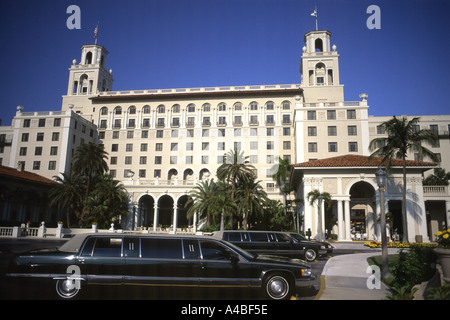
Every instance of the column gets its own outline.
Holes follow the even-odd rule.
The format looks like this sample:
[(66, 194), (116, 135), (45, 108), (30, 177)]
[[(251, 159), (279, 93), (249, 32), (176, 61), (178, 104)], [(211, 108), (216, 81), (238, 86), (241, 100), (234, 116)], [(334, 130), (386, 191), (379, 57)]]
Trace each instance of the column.
[(446, 209), (446, 220), (447, 228), (450, 228), (450, 201), (446, 201), (445, 205)]
[(338, 241), (340, 241), (344, 240), (345, 237), (344, 232), (344, 224), (343, 213), (342, 200), (337, 200), (337, 204), (338, 220)]
[(178, 206), (174, 201), (173, 208), (173, 233), (176, 234), (177, 227), (178, 223)]
[(159, 207), (157, 203), (155, 203), (154, 206), (154, 212), (153, 227), (153, 231), (156, 231), (159, 221), (158, 222), (159, 218)]
[(353, 241), (351, 240), (350, 225), (350, 200), (344, 200), (345, 214), (345, 241)]

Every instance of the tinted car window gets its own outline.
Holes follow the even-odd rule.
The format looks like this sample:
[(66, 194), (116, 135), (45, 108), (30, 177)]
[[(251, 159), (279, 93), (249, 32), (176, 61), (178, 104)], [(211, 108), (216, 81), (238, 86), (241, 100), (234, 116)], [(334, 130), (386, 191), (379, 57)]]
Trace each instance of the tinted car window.
[(267, 234), (265, 233), (258, 232), (254, 233), (251, 233), (250, 236), (252, 242), (266, 242), (268, 241)]
[(241, 241), (250, 241), (249, 234), (246, 232), (242, 232), (241, 235)]
[(123, 249), (123, 253), (124, 257), (132, 258), (136, 258), (139, 257), (140, 252), (139, 249), (139, 238), (125, 238), (124, 241)]
[(93, 256), (108, 257), (120, 257), (121, 255), (122, 239), (120, 238), (99, 237), (96, 242), (93, 254)]
[(278, 241), (279, 242), (290, 242), (291, 240), (291, 238), (284, 234), (279, 233), (281, 234), (276, 234)]
[(241, 234), (238, 232), (230, 232), (232, 233), (228, 233), (228, 241), (241, 241)]
[(82, 250), (81, 256), (90, 256), (92, 255), (92, 251), (95, 243), (96, 238), (89, 238), (85, 243), (84, 247), (83, 248), (83, 252)]
[(184, 259), (199, 259), (200, 255), (199, 256), (198, 240), (195, 240), (183, 239), (183, 247)]
[(182, 252), (181, 239), (171, 239), (141, 238), (141, 254), (142, 258), (172, 259), (182, 259)]
[(218, 243), (210, 241), (200, 241), (203, 260), (229, 260), (230, 255), (230, 251), (226, 248)]
[(267, 235), (269, 239), (270, 242), (277, 242), (277, 239), (275, 233), (268, 233)]

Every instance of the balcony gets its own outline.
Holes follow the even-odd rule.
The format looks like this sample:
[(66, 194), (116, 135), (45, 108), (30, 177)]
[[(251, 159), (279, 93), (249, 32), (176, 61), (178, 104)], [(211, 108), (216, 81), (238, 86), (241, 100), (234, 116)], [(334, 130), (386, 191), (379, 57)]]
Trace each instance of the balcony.
[(450, 193), (449, 186), (423, 186), (423, 190), (424, 200), (427, 201), (450, 201)]

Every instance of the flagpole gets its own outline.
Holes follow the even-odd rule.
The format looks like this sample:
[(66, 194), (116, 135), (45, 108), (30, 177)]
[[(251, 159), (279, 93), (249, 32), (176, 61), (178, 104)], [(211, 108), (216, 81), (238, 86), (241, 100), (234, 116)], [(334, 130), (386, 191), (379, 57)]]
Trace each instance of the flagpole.
[(316, 22), (316, 31), (318, 31), (318, 17), (317, 8), (315, 5), (315, 10), (316, 16), (315, 14)]

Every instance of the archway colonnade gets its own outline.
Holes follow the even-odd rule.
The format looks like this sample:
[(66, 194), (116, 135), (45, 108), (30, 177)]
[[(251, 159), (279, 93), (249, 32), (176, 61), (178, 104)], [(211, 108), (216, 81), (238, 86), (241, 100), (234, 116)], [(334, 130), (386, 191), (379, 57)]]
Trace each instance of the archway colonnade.
[(195, 232), (196, 221), (197, 217), (187, 218), (187, 210), (186, 203), (188, 200), (188, 195), (186, 194), (179, 195), (171, 194), (165, 192), (161, 194), (156, 195), (146, 192), (139, 195), (136, 200), (133, 209), (132, 218), (128, 220), (131, 225), (131, 229), (144, 229), (152, 231), (166, 231), (174, 233), (186, 231)]
[[(384, 205), (380, 201), (380, 193), (376, 180), (375, 173), (379, 167), (379, 163), (369, 160), (367, 156), (347, 155), (327, 159), (313, 160), (295, 165), (290, 177), (292, 186), (296, 189), (296, 198), (304, 200), (304, 206), (299, 208), (299, 214), (304, 216), (304, 231), (310, 231), (312, 237), (317, 237), (321, 228), (324, 234), (329, 233), (337, 234), (337, 239), (341, 241), (362, 240), (381, 240), (380, 218), (382, 204), (388, 216), (388, 236), (402, 240), (403, 224), (405, 222), (408, 232), (408, 239), (403, 239), (413, 243), (418, 238), (425, 242), (429, 242), (422, 176), (423, 172), (430, 169), (434, 164), (425, 162), (413, 161), (407, 161), (406, 208), (407, 217), (406, 222), (402, 220), (403, 183), (402, 165), (396, 163), (392, 166), (387, 179)], [(331, 195), (331, 207), (327, 209), (324, 203), (320, 208), (320, 212), (317, 203), (310, 204), (307, 197), (308, 193), (315, 190)], [(322, 221), (322, 225), (318, 225), (320, 220)]]

